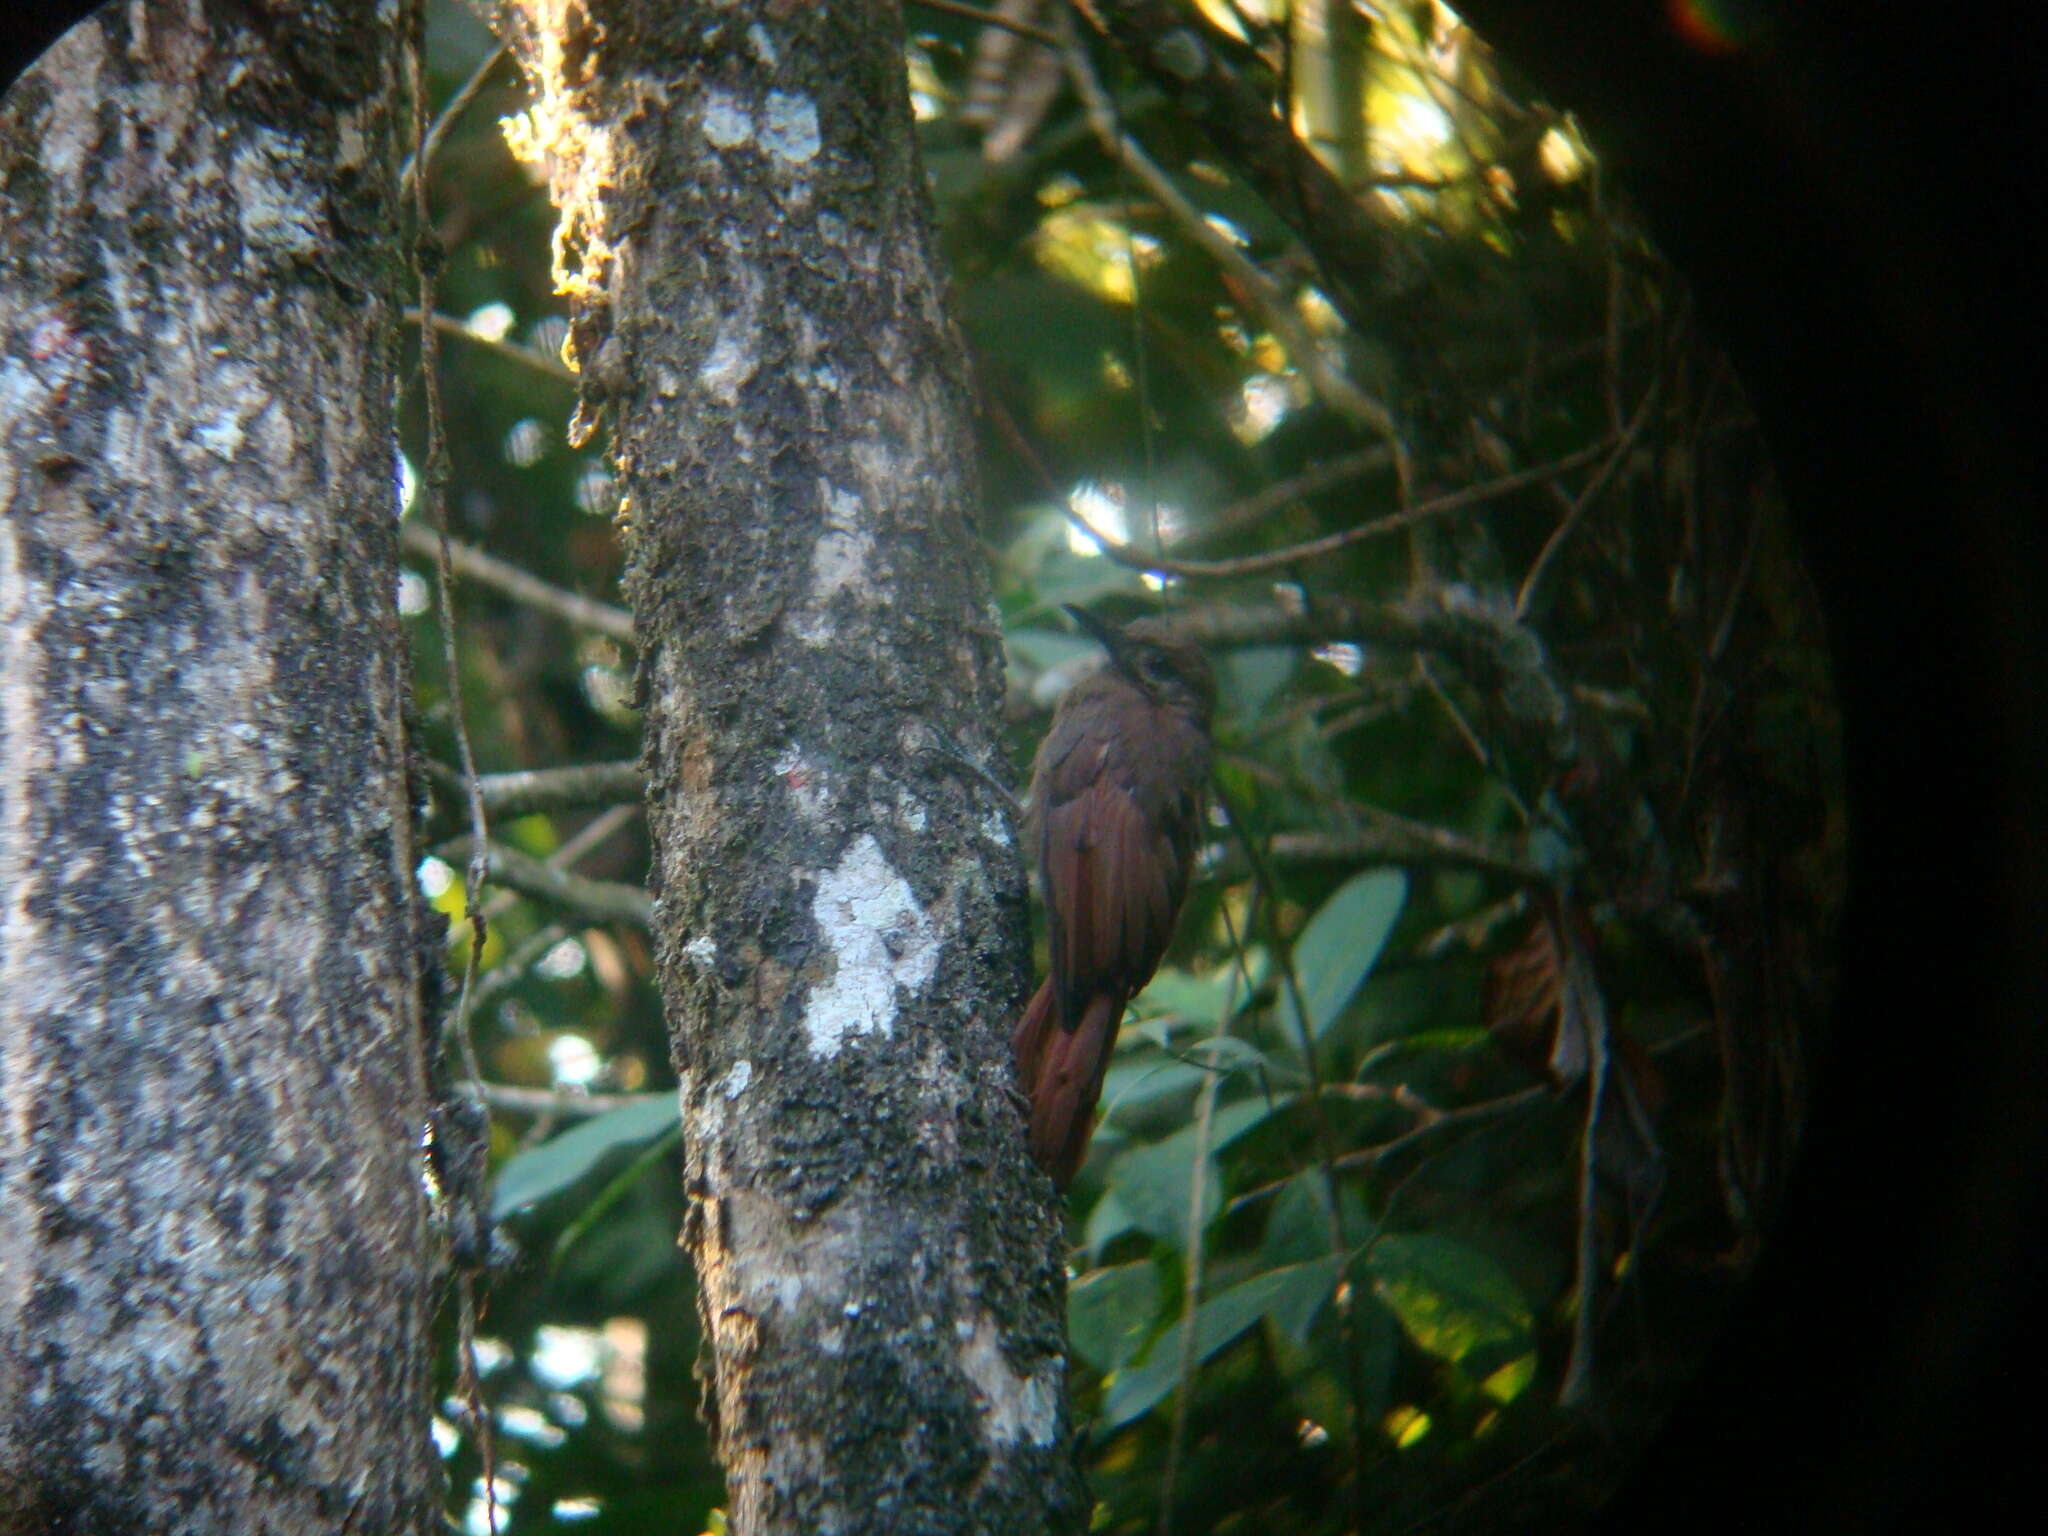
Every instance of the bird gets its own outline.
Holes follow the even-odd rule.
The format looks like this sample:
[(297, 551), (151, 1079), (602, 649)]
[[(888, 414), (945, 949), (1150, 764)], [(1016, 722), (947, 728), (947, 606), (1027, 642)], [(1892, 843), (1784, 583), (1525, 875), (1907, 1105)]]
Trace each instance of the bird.
[(1154, 974), (1177, 926), (1206, 821), (1217, 683), (1204, 653), (1160, 618), (1145, 618), (1121, 625), (1064, 604), (1076, 624), (1102, 644), (1109, 662), (1065, 693), (1034, 759), (1023, 829), (1028, 857), (1034, 859), (1049, 916), (1050, 969), (1011, 1032), (1012, 1055), (1028, 1106), (1028, 1143), (1032, 1156), (1064, 1192), (1084, 1159), (1107, 1064), (1126, 1005)]

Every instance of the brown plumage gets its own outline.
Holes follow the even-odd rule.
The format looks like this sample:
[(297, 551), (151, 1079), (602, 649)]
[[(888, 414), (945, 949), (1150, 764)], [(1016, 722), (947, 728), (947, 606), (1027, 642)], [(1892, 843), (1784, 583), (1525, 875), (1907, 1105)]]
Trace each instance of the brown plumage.
[(1210, 764), (1210, 725), (1216, 698), (1214, 676), (1200, 650), (1154, 619), (1117, 627), (1070, 606), (1068, 613), (1106, 646), (1110, 663), (1065, 694), (1035, 760), (1024, 829), (1049, 911), (1051, 970), (1013, 1030), (1012, 1045), (1022, 1085), (1030, 1099), (1029, 1142), (1033, 1155), (1063, 1190), (1083, 1161), (1111, 1048), (1126, 1005), (1153, 975), (1174, 931), (1204, 827)]

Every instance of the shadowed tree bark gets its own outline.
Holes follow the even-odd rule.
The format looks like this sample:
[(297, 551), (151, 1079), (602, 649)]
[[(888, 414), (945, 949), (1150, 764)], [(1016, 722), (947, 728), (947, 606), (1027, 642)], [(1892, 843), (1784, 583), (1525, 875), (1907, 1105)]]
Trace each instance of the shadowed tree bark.
[(508, 30), (538, 94), (530, 149), (546, 163), (561, 217), (557, 274), (579, 301), (570, 344), (584, 376), (576, 437), (608, 412), (632, 555), (628, 583), (639, 634), (661, 977), (682, 1085), (690, 1225), (732, 1529), (744, 1533), (1045, 1531), (1081, 1521), (1064, 1404), (1062, 1253), (1051, 1189), (1026, 1161), (1004, 1042), (1024, 981), (1025, 886), (1004, 806), (935, 744), (990, 762), (1003, 662), (976, 540), (972, 449), (960, 348), (946, 319), (906, 94), (900, 15), (888, 4), (531, 3), (509, 8)]
[(440, 1479), (427, 1431), (431, 1251), (417, 1149), (424, 1106), (419, 939), (403, 716), (407, 685), (394, 604), (393, 342), (402, 272), (393, 206), (405, 119), (395, 7), (363, 0), (321, 0), (251, 9), (147, 2), (106, 8), (65, 36), (0, 104), (0, 1079), (0, 1532), (394, 1532), (432, 1529)]

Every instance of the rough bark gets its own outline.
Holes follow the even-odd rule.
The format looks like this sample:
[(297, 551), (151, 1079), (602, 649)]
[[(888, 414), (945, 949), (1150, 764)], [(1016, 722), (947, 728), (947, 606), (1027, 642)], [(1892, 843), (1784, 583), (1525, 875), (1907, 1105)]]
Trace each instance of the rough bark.
[(417, 1150), (425, 1104), (396, 576), (393, 363), (402, 264), (393, 213), (404, 123), (396, 4), (322, 0), (255, 7), (149, 1), (106, 8), (64, 37), (0, 104), (0, 1532), (424, 1532), (436, 1522), (438, 1472), (427, 1435), (431, 1252)]
[(1082, 1515), (1064, 1408), (1063, 1268), (1056, 1206), (1025, 1155), (1004, 1040), (1024, 982), (1025, 888), (1011, 830), (989, 790), (934, 744), (989, 762), (1001, 697), (1001, 648), (976, 541), (971, 437), (959, 344), (947, 323), (906, 96), (899, 14), (870, 0), (797, 5), (530, 0), (507, 19), (541, 100), (532, 119), (561, 213), (560, 274), (580, 301), (572, 341), (584, 372), (583, 423), (607, 410), (630, 533), (629, 588), (641, 646), (660, 972), (682, 1085), (690, 1227), (711, 1376), (708, 1394), (736, 1532), (1034, 1532), (1075, 1527)]

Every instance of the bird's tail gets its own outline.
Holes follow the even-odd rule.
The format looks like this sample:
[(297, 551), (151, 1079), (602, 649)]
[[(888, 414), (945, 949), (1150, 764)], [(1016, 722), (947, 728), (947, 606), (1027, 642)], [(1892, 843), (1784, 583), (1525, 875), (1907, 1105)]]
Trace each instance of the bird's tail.
[(1094, 1113), (1124, 1002), (1112, 992), (1091, 997), (1073, 1030), (1061, 1029), (1053, 984), (1049, 978), (1033, 997), (1012, 1032), (1012, 1046), (1021, 1085), (1030, 1100), (1028, 1139), (1032, 1154), (1061, 1190), (1067, 1188), (1084, 1158), (1092, 1130)]

